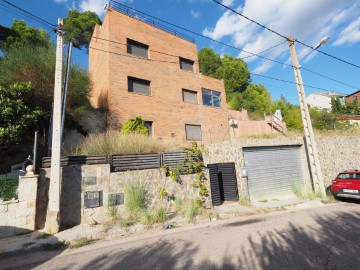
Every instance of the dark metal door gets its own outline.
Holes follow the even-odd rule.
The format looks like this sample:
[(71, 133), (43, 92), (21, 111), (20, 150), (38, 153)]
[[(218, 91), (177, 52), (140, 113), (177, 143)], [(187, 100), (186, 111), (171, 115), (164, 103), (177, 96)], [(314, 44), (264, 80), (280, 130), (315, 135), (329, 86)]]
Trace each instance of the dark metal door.
[(223, 201), (238, 201), (238, 193), (236, 177), (235, 168), (235, 163), (219, 163), (217, 164), (209, 164), (207, 167), (209, 168), (212, 202), (214, 206), (222, 204)]
[(233, 163), (220, 163), (222, 164), (217, 164), (218, 172), (218, 177), (223, 181), (218, 181), (222, 184), (223, 190), (224, 200), (227, 201), (237, 201), (238, 199), (238, 193), (236, 177), (235, 170), (235, 164)]

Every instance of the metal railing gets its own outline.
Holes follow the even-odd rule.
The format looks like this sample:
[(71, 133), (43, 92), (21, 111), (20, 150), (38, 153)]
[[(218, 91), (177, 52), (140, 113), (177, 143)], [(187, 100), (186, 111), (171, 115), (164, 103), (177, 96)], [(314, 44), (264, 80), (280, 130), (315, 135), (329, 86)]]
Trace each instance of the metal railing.
[(178, 31), (175, 30), (160, 23), (153, 18), (146, 14), (126, 6), (115, 1), (110, 1), (109, 6), (110, 8), (134, 18), (144, 22), (157, 28), (164, 31), (181, 38), (188, 41), (192, 43), (195, 43), (195, 39)]

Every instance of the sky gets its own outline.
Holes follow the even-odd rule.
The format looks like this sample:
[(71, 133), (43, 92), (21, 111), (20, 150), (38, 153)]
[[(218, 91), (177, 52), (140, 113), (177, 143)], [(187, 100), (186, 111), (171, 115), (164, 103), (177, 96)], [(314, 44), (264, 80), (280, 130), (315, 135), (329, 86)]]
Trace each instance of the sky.
[[(252, 83), (262, 84), (268, 89), (274, 101), (282, 96), (292, 103), (298, 104), (298, 100), (293, 69), (287, 65), (291, 65), (289, 46), (284, 37), (291, 36), (305, 44), (314, 47), (325, 37), (329, 37), (329, 41), (319, 49), (326, 54), (316, 52), (301, 44), (296, 43), (296, 50), (302, 70), (302, 75), (306, 95), (313, 93), (334, 92), (346, 94), (350, 94), (360, 89), (360, 2), (355, 0), (229, 0), (217, 0), (222, 6), (212, 0), (115, 0), (118, 2), (172, 24), (167, 26), (194, 38), (196, 42), (198, 50), (204, 47), (210, 47), (218, 54), (222, 55), (229, 54), (235, 57), (243, 58), (247, 62), (251, 75)], [(30, 1), (18, 0), (7, 0), (7, 1), (53, 24), (57, 24), (57, 19), (66, 17), (68, 10), (75, 9), (82, 11), (90, 10), (96, 12), (103, 20), (104, 12), (104, 6), (109, 0), (34, 0)], [(4, 1), (0, 0), (0, 25), (9, 27), (14, 19), (25, 20), (27, 24), (40, 28), (44, 28), (55, 39), (55, 33), (38, 21), (31, 20)], [(73, 61), (86, 69), (88, 65), (88, 55), (83, 51), (75, 50)], [(242, 17), (236, 13), (242, 14), (252, 20), (274, 31), (267, 30), (253, 22)], [(184, 29), (175, 28), (178, 26)]]

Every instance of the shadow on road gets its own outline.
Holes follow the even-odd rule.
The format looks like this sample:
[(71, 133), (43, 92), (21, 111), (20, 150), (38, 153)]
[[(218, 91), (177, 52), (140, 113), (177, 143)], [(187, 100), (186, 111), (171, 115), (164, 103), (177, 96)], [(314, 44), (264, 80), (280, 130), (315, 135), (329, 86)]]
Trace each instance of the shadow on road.
[[(302, 227), (290, 222), (284, 228), (253, 233), (245, 240), (239, 240), (239, 236), (234, 233), (231, 244), (227, 242), (224, 248), (218, 248), (216, 242), (222, 242), (221, 238), (216, 239), (207, 246), (208, 256), (201, 254), (200, 245), (189, 241), (185, 241), (178, 238), (158, 240), (156, 244), (149, 244), (145, 242), (141, 248), (127, 249), (118, 246), (105, 256), (101, 256), (87, 263), (83, 268), (108, 269), (273, 269), (356, 269), (360, 262), (360, 233), (360, 220), (358, 212), (348, 212), (342, 213), (336, 212), (325, 217), (315, 215), (311, 226)], [(220, 233), (231, 232), (235, 228), (222, 226), (217, 229)], [(248, 227), (250, 232), (252, 224), (249, 223)]]
[[(48, 235), (43, 233), (30, 231), (25, 229), (12, 226), (0, 226), (0, 269), (31, 269), (35, 266), (43, 263), (57, 256), (63, 252), (65, 248), (63, 243), (59, 242), (58, 238), (52, 235)], [(33, 264), (29, 268), (22, 262), (21, 258), (26, 258), (27, 262), (26, 264)]]

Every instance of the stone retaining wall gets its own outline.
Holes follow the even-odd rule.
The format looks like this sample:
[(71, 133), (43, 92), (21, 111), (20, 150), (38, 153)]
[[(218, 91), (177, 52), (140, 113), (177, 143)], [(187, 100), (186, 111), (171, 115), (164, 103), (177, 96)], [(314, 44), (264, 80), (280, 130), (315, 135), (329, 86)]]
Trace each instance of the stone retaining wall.
[(335, 178), (338, 173), (345, 170), (356, 169), (360, 170), (360, 136), (338, 136), (336, 137), (316, 137), (317, 144), (325, 185), (328, 186), (331, 184), (331, 180)]
[(23, 176), (19, 177), (18, 196), (18, 200), (6, 201), (0, 202), (0, 238), (8, 237), (12, 236), (26, 233), (35, 230), (36, 199), (37, 199), (38, 176), (34, 175), (30, 176)]
[[(180, 182), (175, 182), (172, 178), (166, 177), (164, 169), (156, 169), (132, 171), (110, 173), (110, 164), (102, 164), (100, 165), (67, 166), (62, 168), (62, 187), (60, 211), (60, 225), (61, 229), (71, 227), (82, 223), (89, 224), (99, 224), (109, 219), (108, 211), (109, 207), (108, 203), (110, 194), (124, 193), (124, 184), (128, 181), (140, 180), (147, 187), (148, 193), (148, 199), (147, 206), (151, 208), (160, 202), (166, 202), (168, 198), (160, 198), (159, 189), (162, 188), (166, 190), (170, 201), (177, 197), (182, 199), (187, 198), (199, 198), (198, 193), (198, 189), (192, 186), (196, 178), (196, 175), (188, 175), (180, 176)], [(102, 198), (102, 205), (99, 207), (89, 208), (85, 208), (84, 203), (84, 193), (94, 191), (100, 191)], [(40, 229), (44, 227), (44, 217), (46, 217), (46, 207), (48, 200), (47, 196), (42, 196), (39, 200), (38, 206), (39, 212), (37, 216), (37, 228)], [(50, 168), (42, 169), (40, 176), (40, 182), (43, 186), (39, 188), (39, 194), (43, 194), (47, 192), (48, 188), (47, 179), (50, 179)], [(211, 204), (211, 196), (208, 196), (206, 204)], [(206, 181), (207, 187), (210, 194), (210, 186), (209, 181)], [(124, 205), (118, 205), (119, 210), (124, 209)], [(206, 171), (206, 178), (208, 179), (208, 174)], [(126, 196), (124, 200), (126, 204)]]

